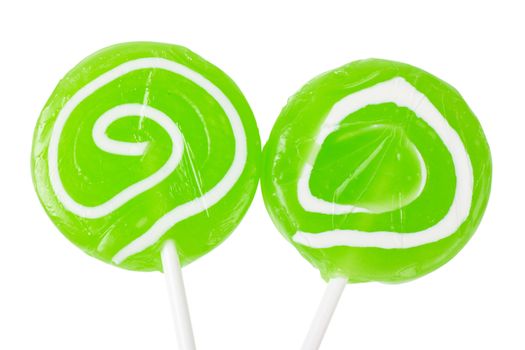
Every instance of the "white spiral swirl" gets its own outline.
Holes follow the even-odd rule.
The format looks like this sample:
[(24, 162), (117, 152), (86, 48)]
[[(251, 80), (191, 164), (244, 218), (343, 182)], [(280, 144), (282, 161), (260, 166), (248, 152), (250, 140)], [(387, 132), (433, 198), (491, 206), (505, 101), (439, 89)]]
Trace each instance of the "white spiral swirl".
[[(468, 216), (471, 206), (473, 190), (473, 177), (471, 160), (460, 137), (426, 96), (401, 77), (397, 77), (388, 81), (382, 82), (344, 97), (333, 106), (322, 124), (315, 141), (316, 145), (312, 149), (311, 154), (306, 158), (312, 161), (304, 165), (297, 187), (299, 203), (306, 211), (330, 215), (344, 215), (361, 212), (373, 215), (382, 212), (372, 212), (364, 208), (329, 202), (314, 196), (311, 192), (309, 182), (313, 166), (320, 150), (327, 137), (338, 129), (342, 121), (351, 114), (367, 106), (391, 102), (400, 107), (410, 108), (420, 118), (433, 128), (444, 144), (452, 157), (456, 178), (455, 196), (447, 214), (436, 224), (426, 229), (416, 232), (401, 233), (388, 231), (370, 232), (355, 230), (331, 230), (319, 233), (311, 233), (299, 231), (292, 237), (295, 242), (313, 248), (327, 248), (337, 246), (392, 248), (411, 248), (440, 240), (454, 234)], [(420, 152), (414, 149), (419, 161), (423, 180), (417, 196), (423, 191), (426, 179), (426, 167)]]
[(77, 91), (67, 102), (60, 111), (54, 124), (48, 150), (49, 174), (51, 185), (58, 199), (67, 210), (80, 217), (93, 219), (103, 217), (113, 212), (135, 197), (157, 185), (177, 168), (184, 151), (184, 139), (177, 125), (164, 113), (150, 106), (143, 104), (123, 104), (110, 109), (98, 118), (93, 129), (93, 138), (96, 145), (104, 151), (123, 156), (135, 156), (144, 154), (148, 142), (125, 142), (110, 139), (106, 133), (108, 127), (118, 119), (135, 115), (143, 116), (156, 122), (167, 132), (172, 141), (172, 153), (164, 165), (152, 175), (126, 188), (104, 203), (94, 206), (86, 206), (79, 203), (69, 196), (61, 181), (58, 165), (58, 146), (64, 126), (73, 111), (81, 102), (100, 88), (126, 74), (141, 69), (162, 69), (183, 76), (199, 86), (214, 98), (224, 111), (230, 123), (235, 141), (235, 149), (232, 163), (222, 179), (209, 191), (190, 201), (176, 207), (161, 217), (143, 234), (120, 250), (112, 259), (114, 263), (119, 264), (127, 258), (146, 249), (154, 244), (175, 224), (187, 218), (206, 210), (221, 200), (233, 187), (241, 175), (246, 164), (247, 154), (246, 134), (238, 112), (225, 94), (215, 85), (200, 74), (181, 64), (162, 58), (142, 58), (126, 62), (101, 75)]

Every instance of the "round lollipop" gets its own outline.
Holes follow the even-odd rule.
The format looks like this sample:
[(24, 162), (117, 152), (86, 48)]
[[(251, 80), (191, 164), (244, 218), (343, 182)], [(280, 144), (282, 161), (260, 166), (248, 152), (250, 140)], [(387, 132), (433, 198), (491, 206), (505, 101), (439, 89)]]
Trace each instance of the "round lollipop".
[(260, 145), (257, 127), (249, 105), (236, 85), (226, 74), (186, 48), (166, 44), (142, 42), (121, 44), (104, 49), (86, 58), (61, 80), (43, 110), (35, 130), (32, 154), (32, 172), (37, 193), (48, 215), (65, 236), (89, 255), (122, 268), (141, 271), (164, 271), (168, 276), (182, 333), (179, 338), (185, 350), (194, 347), (185, 306), (185, 298), (179, 268), (207, 253), (227, 238), (240, 221), (250, 204), (257, 186)]
[(281, 232), (307, 260), (320, 270), (324, 278), (331, 281), (324, 301), (303, 349), (317, 349), (341, 291), (348, 282), (376, 281), (394, 283), (412, 280), (436, 269), (456, 255), (473, 234), (480, 221), (489, 197), (491, 178), (490, 152), (479, 122), (456, 90), (445, 82), (417, 68), (401, 63), (375, 59), (353, 62), (315, 78), (291, 98), (276, 122), (264, 152), (262, 188), (266, 206), (273, 220)]

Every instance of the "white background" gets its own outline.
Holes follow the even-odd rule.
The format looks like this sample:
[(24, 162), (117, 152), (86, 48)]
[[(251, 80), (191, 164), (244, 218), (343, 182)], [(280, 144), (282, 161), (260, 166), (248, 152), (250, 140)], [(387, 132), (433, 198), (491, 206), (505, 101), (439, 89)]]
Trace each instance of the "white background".
[[(420, 67), (451, 83), (461, 92), (480, 119), (492, 149), (494, 170), (492, 198), (479, 230), (463, 251), (447, 265), (420, 280), (401, 285), (364, 284), (347, 287), (321, 349), (525, 349), (525, 302), (525, 243), (524, 216), (525, 86), (525, 22), (522, 1), (306, 1), (184, 1), (136, 0), (44, 1), (1, 1), (0, 13), (0, 349), (127, 349), (177, 349), (162, 274), (123, 271), (88, 257), (62, 237), (41, 208), (33, 191), (29, 165), (32, 132), (40, 111), (59, 79), (82, 58), (101, 48), (118, 42), (144, 40), (175, 43), (187, 46), (227, 72), (243, 90), (256, 115), (263, 143), (286, 99), (313, 76), (353, 60), (374, 57), (403, 61)], [(318, 274), (277, 232), (265, 212), (259, 192), (240, 227), (225, 243), (184, 270), (198, 348), (211, 350), (238, 349), (299, 349), (325, 285)]]

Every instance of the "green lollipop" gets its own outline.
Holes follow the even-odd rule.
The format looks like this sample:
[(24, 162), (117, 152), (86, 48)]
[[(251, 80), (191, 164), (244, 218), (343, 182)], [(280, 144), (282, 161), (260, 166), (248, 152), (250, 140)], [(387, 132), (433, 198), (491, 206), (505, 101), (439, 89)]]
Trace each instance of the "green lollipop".
[(42, 204), (53, 221), (66, 237), (90, 255), (123, 268), (145, 271), (162, 270), (159, 251), (164, 241), (171, 239), (175, 241), (182, 266), (206, 253), (222, 242), (238, 224), (252, 200), (258, 181), (257, 166), (260, 154), (260, 144), (257, 127), (249, 106), (234, 82), (217, 68), (184, 47), (155, 43), (126, 43), (104, 49), (88, 57), (68, 73), (60, 82), (44, 108), (35, 130), (32, 163), (34, 183)]
[(417, 68), (405, 64), (382, 60), (370, 59), (351, 63), (315, 78), (291, 98), (276, 122), (264, 151), (262, 189), (266, 206), (274, 222), (282, 233), (308, 261), (320, 270), (324, 278), (333, 281), (327, 295), (328, 303), (321, 307), (320, 316), (326, 318), (313, 327), (304, 349), (314, 349), (319, 342), (327, 321), (326, 317), (346, 282), (378, 281), (394, 283), (411, 280), (435, 270), (456, 255), (472, 236), (481, 219), (489, 197), (491, 178), (490, 151), (479, 122), (456, 90), (441, 80)]
[(180, 268), (210, 251), (228, 237), (238, 224), (251, 203), (258, 181), (258, 165), (260, 158), (260, 142), (257, 127), (249, 105), (233, 81), (217, 68), (187, 49), (173, 45), (143, 42), (122, 44), (110, 47), (91, 55), (70, 71), (59, 83), (43, 110), (35, 130), (32, 155), (32, 170), (35, 187), (46, 212), (64, 235), (91, 256), (123, 268), (142, 271), (163, 270), (167, 278), (181, 349), (191, 350), (195, 347)]

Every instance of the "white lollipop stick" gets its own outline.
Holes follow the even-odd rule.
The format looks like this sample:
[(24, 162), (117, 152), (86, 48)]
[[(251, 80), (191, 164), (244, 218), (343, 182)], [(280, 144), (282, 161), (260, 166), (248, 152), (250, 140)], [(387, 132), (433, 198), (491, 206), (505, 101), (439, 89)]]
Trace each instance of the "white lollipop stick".
[(343, 291), (348, 282), (347, 278), (334, 278), (329, 281), (327, 288), (318, 309), (302, 347), (302, 350), (317, 350), (320, 346), (334, 312), (337, 306)]
[(168, 240), (164, 245), (161, 252), (161, 257), (164, 274), (166, 278), (171, 307), (174, 319), (178, 342), (180, 350), (195, 350), (196, 348), (186, 295), (179, 258), (175, 245), (173, 241)]

